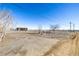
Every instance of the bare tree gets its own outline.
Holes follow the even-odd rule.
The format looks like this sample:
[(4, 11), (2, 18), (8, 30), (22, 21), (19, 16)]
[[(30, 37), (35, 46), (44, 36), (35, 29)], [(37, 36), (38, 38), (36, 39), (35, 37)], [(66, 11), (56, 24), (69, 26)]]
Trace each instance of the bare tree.
[(59, 27), (59, 25), (50, 25), (50, 30), (53, 30), (54, 31), (58, 29)]
[(50, 31), (53, 31), (53, 37), (55, 37), (54, 34), (55, 36), (55, 31), (58, 30), (59, 26), (60, 25), (55, 24), (57, 25), (50, 25)]
[(2, 29), (0, 35), (1, 33), (0, 37), (0, 41), (2, 41), (2, 40), (5, 36), (7, 32), (11, 27), (10, 28), (11, 24), (11, 19), (12, 21), (11, 17), (10, 12), (6, 10), (2, 10), (0, 16), (0, 24), (1, 28), (0, 29)]

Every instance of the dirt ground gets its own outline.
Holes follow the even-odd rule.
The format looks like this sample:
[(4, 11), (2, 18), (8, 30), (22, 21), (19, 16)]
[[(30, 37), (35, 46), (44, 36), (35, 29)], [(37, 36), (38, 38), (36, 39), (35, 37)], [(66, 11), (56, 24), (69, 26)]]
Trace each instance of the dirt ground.
[(10, 32), (12, 33), (7, 33), (7, 34), (3, 40), (4, 41), (0, 42), (0, 55), (3, 56), (46, 56), (53, 55), (58, 56), (56, 55), (61, 56), (66, 55), (64, 56), (69, 55), (71, 55), (72, 50), (71, 52), (72, 46), (71, 47), (72, 43), (72, 40), (67, 39), (63, 39), (53, 38), (45, 37), (42, 35), (35, 34), (31, 33), (33, 34), (29, 34), (26, 32)]
[(16, 33), (8, 33), (2, 42), (0, 42), (0, 55), (30, 55), (28, 56), (33, 55), (43, 55), (43, 53), (44, 53), (52, 46), (50, 45), (54, 45), (60, 40), (55, 39), (45, 38), (41, 36), (37, 35), (29, 34), (21, 32), (22, 33), (18, 32)]

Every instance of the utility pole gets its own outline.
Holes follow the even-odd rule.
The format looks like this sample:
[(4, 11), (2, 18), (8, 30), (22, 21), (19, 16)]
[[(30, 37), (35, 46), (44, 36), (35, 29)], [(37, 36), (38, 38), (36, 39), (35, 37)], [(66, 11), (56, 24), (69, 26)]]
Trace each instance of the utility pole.
[(73, 24), (73, 32), (75, 32), (75, 24)]
[(40, 36), (41, 34), (42, 36), (42, 25), (39, 25), (38, 28)]
[(70, 24), (69, 22), (70, 26), (70, 33), (72, 29), (71, 30), (72, 26), (71, 27), (72, 24), (70, 20)]

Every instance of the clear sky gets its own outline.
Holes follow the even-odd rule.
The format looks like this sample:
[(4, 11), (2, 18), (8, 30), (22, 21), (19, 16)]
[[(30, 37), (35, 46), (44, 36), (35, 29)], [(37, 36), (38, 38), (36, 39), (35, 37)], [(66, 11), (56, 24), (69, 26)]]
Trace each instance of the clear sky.
[(61, 29), (69, 29), (69, 24), (70, 20), (74, 25), (75, 23), (75, 28), (78, 29), (79, 29), (79, 4), (75, 4), (71, 3), (73, 4), (66, 3), (60, 4), (62, 3), (22, 3), (24, 4), (20, 3), (16, 3), (16, 4), (11, 3), (9, 4), (0, 4), (0, 9), (4, 8), (12, 11), (12, 15), (14, 19), (13, 18), (14, 23), (16, 26), (14, 27), (28, 27), (30, 29), (37, 29), (40, 24), (43, 28), (44, 29), (48, 29), (52, 23), (52, 25), (58, 24), (59, 25)]

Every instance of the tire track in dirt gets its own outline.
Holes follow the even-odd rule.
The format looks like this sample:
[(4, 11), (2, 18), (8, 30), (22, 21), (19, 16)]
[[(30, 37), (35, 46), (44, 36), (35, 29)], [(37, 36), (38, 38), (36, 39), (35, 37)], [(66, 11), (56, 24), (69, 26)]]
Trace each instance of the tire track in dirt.
[(60, 40), (59, 43), (54, 46), (52, 46), (45, 54), (44, 52), (44, 56), (53, 55), (57, 56), (58, 55), (62, 56), (60, 55), (64, 56), (62, 55), (66, 56), (64, 55), (70, 56), (68, 55), (73, 56), (71, 55), (78, 56), (79, 54), (79, 34), (77, 33), (75, 34), (69, 37), (72, 37), (68, 40), (64, 41), (61, 42)]

